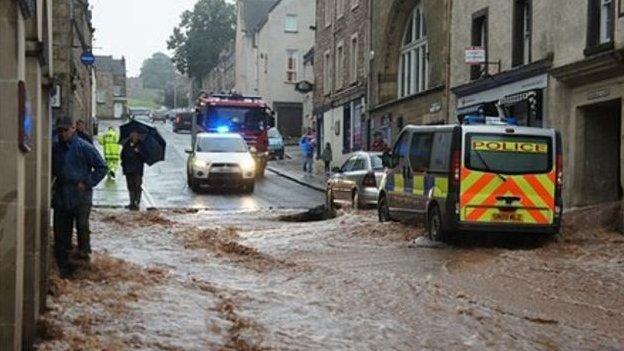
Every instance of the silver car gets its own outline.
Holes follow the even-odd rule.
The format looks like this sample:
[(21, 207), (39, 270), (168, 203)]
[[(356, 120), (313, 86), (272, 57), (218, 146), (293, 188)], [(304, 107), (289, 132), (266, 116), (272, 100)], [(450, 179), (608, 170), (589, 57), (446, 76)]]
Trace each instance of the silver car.
[(362, 208), (366, 206), (376, 206), (379, 192), (379, 185), (383, 177), (384, 171), (384, 167), (380, 153), (364, 152), (356, 152), (350, 156), (340, 168), (333, 169), (333, 173), (327, 182), (326, 193), (326, 197), (328, 205), (333, 206), (338, 203), (352, 206), (354, 208)]

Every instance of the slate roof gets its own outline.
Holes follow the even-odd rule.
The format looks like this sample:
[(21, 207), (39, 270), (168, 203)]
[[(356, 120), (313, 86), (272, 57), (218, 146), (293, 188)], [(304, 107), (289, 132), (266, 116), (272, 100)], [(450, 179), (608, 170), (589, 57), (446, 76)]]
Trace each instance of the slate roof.
[(111, 72), (115, 75), (120, 76), (126, 76), (126, 67), (124, 58), (120, 59), (115, 59), (111, 56), (96, 56), (95, 66), (97, 70), (104, 72), (104, 71)]
[(245, 26), (247, 34), (252, 34), (259, 30), (259, 29), (264, 22), (268, 14), (280, 0), (244, 0), (244, 16)]

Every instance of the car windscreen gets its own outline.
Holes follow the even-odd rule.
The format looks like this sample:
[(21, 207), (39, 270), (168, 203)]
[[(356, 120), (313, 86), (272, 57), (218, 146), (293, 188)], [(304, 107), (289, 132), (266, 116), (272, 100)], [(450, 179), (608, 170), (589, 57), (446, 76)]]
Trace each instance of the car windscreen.
[(531, 136), (492, 134), (467, 134), (466, 139), (466, 154), (465, 163), (468, 168), (474, 170), (499, 173), (504, 174), (524, 174), (547, 173), (551, 171), (553, 166), (552, 138), (539, 136)]
[(202, 121), (201, 123), (205, 130), (210, 131), (225, 128), (232, 132), (249, 131), (261, 131), (268, 127), (266, 126), (267, 115), (264, 109), (258, 108), (230, 107), (213, 107), (215, 106), (208, 108), (202, 116)]
[(207, 138), (199, 138), (197, 142), (197, 152), (220, 153), (243, 153), (248, 151), (246, 143), (243, 139), (235, 138), (229, 138), (209, 137)]
[(370, 160), (371, 158), (371, 164), (374, 171), (383, 171), (384, 169), (383, 162), (381, 157), (376, 155), (371, 155)]

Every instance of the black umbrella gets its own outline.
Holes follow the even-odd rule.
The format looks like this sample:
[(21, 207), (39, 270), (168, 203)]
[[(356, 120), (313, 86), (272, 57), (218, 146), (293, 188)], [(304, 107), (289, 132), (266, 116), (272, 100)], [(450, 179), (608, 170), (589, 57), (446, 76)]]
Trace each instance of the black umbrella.
[(120, 139), (121, 143), (125, 143), (130, 137), (131, 133), (136, 132), (141, 135), (141, 142), (143, 146), (141, 149), (141, 153), (146, 163), (150, 166), (160, 161), (164, 161), (165, 157), (166, 143), (165, 139), (161, 135), (155, 127), (146, 124), (132, 119), (127, 123), (120, 127)]

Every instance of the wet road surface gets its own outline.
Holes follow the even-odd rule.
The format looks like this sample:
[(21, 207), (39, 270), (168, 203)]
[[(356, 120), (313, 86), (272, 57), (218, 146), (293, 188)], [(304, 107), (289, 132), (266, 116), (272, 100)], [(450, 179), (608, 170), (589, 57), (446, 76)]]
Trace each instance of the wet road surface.
[[(253, 210), (277, 208), (288, 209), (296, 208), (300, 209), (313, 207), (323, 203), (324, 195), (318, 191), (308, 188), (267, 171), (265, 179), (258, 180), (254, 194), (248, 195), (235, 191), (225, 190), (207, 191), (200, 194), (194, 194), (188, 187), (186, 183), (186, 166), (187, 156), (184, 150), (190, 147), (191, 135), (184, 131), (178, 134), (172, 132), (171, 124), (163, 124), (158, 121), (155, 125), (167, 141), (166, 161), (147, 168), (144, 179), (144, 189), (143, 206), (150, 208), (188, 208), (230, 210)], [(125, 184), (125, 179), (119, 171), (116, 181), (104, 180), (97, 188), (94, 195), (94, 202), (96, 206), (105, 207), (120, 207), (128, 204), (128, 196)], [(99, 129), (104, 133), (111, 122), (102, 121)]]
[[(371, 212), (344, 212), (336, 219), (314, 223), (282, 223), (276, 218), (293, 211), (213, 211), (130, 214), (118, 211), (96, 210), (92, 245), (102, 257), (111, 256), (142, 268), (138, 276), (166, 273), (166, 277), (126, 293), (128, 282), (107, 278), (100, 282), (87, 279), (67, 283), (90, 285), (93, 292), (111, 286), (124, 295), (97, 294), (96, 306), (76, 306), (69, 295), (54, 298), (53, 317), (68, 333), (60, 340), (46, 342), (42, 350), (57, 350), (78, 338), (104, 344), (139, 349), (194, 350), (592, 350), (622, 350), (624, 344), (624, 238), (605, 230), (574, 232), (556, 241), (543, 241), (524, 236), (477, 236), (463, 238), (449, 246), (413, 247), (409, 242), (422, 234), (422, 227), (397, 223), (378, 224)], [(96, 318), (97, 334), (77, 323), (85, 313)], [(96, 268), (107, 262), (104, 258), (93, 261)], [(111, 318), (122, 310), (122, 317)]]

